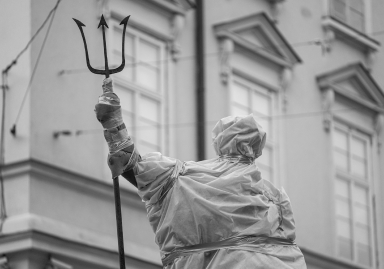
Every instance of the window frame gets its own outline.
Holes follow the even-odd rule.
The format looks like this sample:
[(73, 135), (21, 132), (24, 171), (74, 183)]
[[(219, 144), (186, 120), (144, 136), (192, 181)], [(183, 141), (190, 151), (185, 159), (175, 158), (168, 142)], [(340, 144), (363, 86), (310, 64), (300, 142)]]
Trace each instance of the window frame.
[[(364, 23), (362, 31), (352, 26), (348, 21), (350, 18), (349, 14), (350, 12), (348, 4), (347, 5), (346, 16), (346, 20), (345, 22), (332, 15), (332, 4), (331, 2), (335, 0), (324, 0), (325, 16), (329, 17), (346, 26), (356, 31), (365, 35), (369, 35), (370, 34), (372, 30), (371, 19), (371, 0), (361, 0), (363, 4), (363, 9), (364, 9), (363, 13), (364, 17), (363, 22)], [(346, 0), (346, 2), (350, 1), (351, 0)]]
[[(364, 268), (370, 269), (375, 268), (375, 256), (376, 248), (374, 236), (375, 236), (375, 230), (373, 206), (373, 200), (372, 202), (373, 193), (372, 189), (373, 183), (373, 134), (365, 132), (353, 125), (336, 119), (332, 130), (332, 154), (334, 170), (332, 179), (333, 181), (333, 196), (334, 226), (334, 253), (342, 260), (355, 263)], [(337, 221), (338, 218), (336, 210), (336, 180), (346, 181), (348, 185), (350, 198), (348, 202), (350, 210), (351, 237), (352, 245), (352, 259), (341, 257), (338, 248)], [(367, 191), (368, 221), (368, 233), (370, 252), (370, 266), (368, 266), (358, 263), (357, 241), (356, 226), (357, 221), (355, 215), (356, 193), (356, 188), (362, 188)], [(353, 175), (350, 169), (351, 155), (351, 144), (352, 137), (356, 137), (365, 141), (367, 146), (367, 172), (366, 179)], [(340, 130), (343, 132), (347, 133), (348, 161), (348, 170), (346, 171), (337, 167), (334, 156), (335, 148), (334, 138), (336, 129)]]
[[(116, 73), (113, 78), (115, 85), (130, 92), (133, 98), (133, 124), (126, 123), (127, 128), (135, 143), (140, 154), (140, 140), (138, 139), (140, 135), (140, 125), (141, 127), (140, 118), (141, 115), (138, 106), (142, 97), (147, 98), (156, 102), (159, 104), (159, 111), (160, 115), (158, 124), (156, 126), (159, 131), (159, 140), (156, 151), (163, 152), (167, 151), (166, 146), (166, 132), (165, 127), (167, 111), (166, 112), (167, 106), (166, 84), (168, 69), (167, 58), (167, 42), (159, 39), (148, 33), (132, 27), (127, 27), (125, 34), (133, 36), (134, 48), (132, 66), (136, 66), (135, 70), (133, 72), (133, 76), (137, 76), (137, 65), (140, 65), (139, 51), (138, 51), (140, 40), (153, 44), (159, 48), (158, 70), (158, 90), (152, 90), (137, 82), (137, 77), (133, 78), (131, 81), (123, 77), (121, 73)], [(112, 18), (110, 22), (110, 29), (113, 31), (108, 31), (108, 54), (113, 55), (116, 48), (121, 52), (121, 39), (122, 31), (118, 21)], [(121, 34), (119, 39), (116, 43), (114, 43), (115, 29)], [(125, 52), (127, 55), (127, 43), (125, 43)], [(127, 67), (127, 56), (126, 59), (126, 69)], [(121, 60), (117, 63), (120, 64)]]
[[(254, 92), (267, 97), (270, 101), (270, 110), (269, 133), (266, 129), (267, 137), (264, 149), (267, 148), (271, 151), (271, 156), (270, 158), (271, 166), (269, 167), (270, 171), (271, 178), (265, 178), (275, 184), (277, 183), (278, 171), (276, 171), (277, 163), (277, 152), (276, 152), (278, 148), (277, 143), (278, 140), (274, 118), (276, 105), (278, 101), (277, 99), (276, 92), (261, 84), (256, 82), (256, 81), (245, 78), (238, 74), (233, 74), (231, 80), (229, 84), (229, 115), (234, 115), (233, 110), (233, 104), (234, 98), (233, 93), (234, 89), (233, 85), (237, 83), (243, 86), (249, 90), (248, 95), (251, 95), (248, 98), (248, 115), (253, 113), (252, 100), (252, 96), (251, 93)], [(259, 165), (256, 158), (255, 163), (259, 168)], [(254, 115), (257, 117), (260, 115)]]

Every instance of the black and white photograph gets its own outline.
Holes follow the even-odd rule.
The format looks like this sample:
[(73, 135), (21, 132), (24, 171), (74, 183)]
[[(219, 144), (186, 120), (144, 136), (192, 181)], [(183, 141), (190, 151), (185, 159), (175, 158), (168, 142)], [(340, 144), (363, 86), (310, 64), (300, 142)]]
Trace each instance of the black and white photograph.
[(384, 0), (11, 0), (0, 0), (0, 269), (384, 269)]

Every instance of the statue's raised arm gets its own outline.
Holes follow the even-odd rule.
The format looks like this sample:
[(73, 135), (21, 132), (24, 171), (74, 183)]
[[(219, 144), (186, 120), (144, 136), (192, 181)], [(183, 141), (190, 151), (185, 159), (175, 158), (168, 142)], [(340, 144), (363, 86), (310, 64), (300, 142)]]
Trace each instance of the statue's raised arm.
[(111, 170), (113, 178), (122, 175), (137, 187), (137, 184), (132, 169), (140, 157), (130, 136), (123, 121), (120, 103), (120, 100), (113, 90), (112, 78), (106, 78), (103, 82), (103, 93), (99, 98), (98, 102), (95, 107), (96, 117), (102, 125), (104, 129), (104, 136), (107, 142), (109, 148), (108, 165)]

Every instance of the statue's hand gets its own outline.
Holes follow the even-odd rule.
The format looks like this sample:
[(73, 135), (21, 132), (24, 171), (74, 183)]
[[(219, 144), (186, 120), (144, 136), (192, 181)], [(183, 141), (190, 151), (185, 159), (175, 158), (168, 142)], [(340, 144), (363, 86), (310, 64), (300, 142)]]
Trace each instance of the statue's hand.
[(104, 129), (104, 136), (108, 144), (109, 150), (108, 161), (108, 165), (112, 173), (112, 177), (114, 178), (133, 168), (135, 164), (140, 158), (129, 135), (122, 118), (120, 101), (117, 95), (113, 91), (112, 80), (108, 78), (103, 81), (103, 93), (99, 98), (98, 102), (95, 106), (96, 117), (102, 125)]

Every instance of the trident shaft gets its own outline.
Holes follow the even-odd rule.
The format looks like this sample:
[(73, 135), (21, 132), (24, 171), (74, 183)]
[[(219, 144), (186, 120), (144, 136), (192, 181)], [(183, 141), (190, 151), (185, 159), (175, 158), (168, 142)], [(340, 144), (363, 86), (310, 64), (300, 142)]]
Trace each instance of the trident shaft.
[[(120, 66), (114, 69), (109, 69), (108, 62), (107, 49), (105, 35), (105, 27), (109, 28), (105, 20), (102, 14), (98, 27), (102, 27), (103, 40), (104, 52), (105, 66), (105, 70), (101, 70), (93, 68), (90, 63), (87, 45), (84, 33), (82, 27), (86, 27), (83, 23), (78, 20), (73, 18), (80, 30), (85, 48), (86, 60), (88, 68), (92, 73), (104, 75), (108, 78), (110, 74), (121, 72), (124, 68), (125, 64), (125, 33), (127, 24), (130, 16), (128, 16), (121, 21), (120, 25), (124, 25), (122, 37), (122, 62)], [(122, 223), (121, 205), (120, 196), (119, 185), (119, 181), (118, 177), (113, 178), (116, 216), (117, 233), (119, 253), (120, 269), (125, 269), (125, 260), (124, 243)]]
[(112, 74), (120, 72), (124, 69), (125, 63), (125, 33), (127, 24), (130, 17), (131, 16), (128, 16), (121, 21), (120, 25), (124, 25), (122, 37), (122, 62), (120, 66), (114, 69), (109, 69), (108, 63), (107, 50), (105, 35), (105, 27), (109, 28), (105, 20), (103, 15), (102, 15), (99, 23), (98, 28), (101, 26), (102, 27), (103, 39), (104, 53), (105, 63), (105, 70), (101, 70), (93, 68), (90, 63), (89, 56), (86, 39), (82, 27), (86, 27), (85, 26), (82, 22), (78, 20), (73, 18), (80, 30), (82, 37), (84, 45), (86, 57), (87, 66), (89, 70), (93, 73), (103, 75), (105, 75), (107, 79), (111, 73)]

